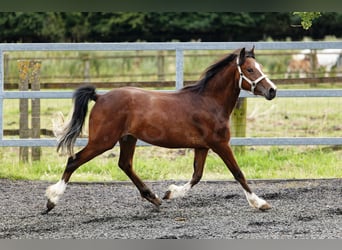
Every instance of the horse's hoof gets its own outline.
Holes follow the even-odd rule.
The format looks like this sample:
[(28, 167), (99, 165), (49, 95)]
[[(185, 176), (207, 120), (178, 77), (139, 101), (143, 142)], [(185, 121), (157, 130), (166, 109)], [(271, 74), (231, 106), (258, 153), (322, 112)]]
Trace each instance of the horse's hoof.
[(167, 191), (166, 191), (162, 199), (165, 200), (169, 200), (171, 197), (171, 191), (169, 190)]
[(157, 207), (159, 207), (162, 203), (162, 201), (157, 197), (154, 199), (153, 199), (152, 203)]
[(157, 207), (155, 208), (159, 208), (159, 207), (162, 203), (160, 199), (156, 197), (157, 198), (151, 199), (146, 199)]
[(270, 204), (266, 202), (267, 203), (263, 204), (260, 208), (259, 206), (259, 210), (264, 211), (268, 210), (272, 208)]
[(158, 196), (154, 194), (150, 191), (142, 193), (142, 197), (144, 198), (153, 204), (158, 207), (158, 205), (159, 207), (162, 203)]
[(55, 206), (55, 204), (48, 199), (46, 207), (48, 208), (41, 213), (43, 215), (48, 214), (50, 210), (51, 211)]

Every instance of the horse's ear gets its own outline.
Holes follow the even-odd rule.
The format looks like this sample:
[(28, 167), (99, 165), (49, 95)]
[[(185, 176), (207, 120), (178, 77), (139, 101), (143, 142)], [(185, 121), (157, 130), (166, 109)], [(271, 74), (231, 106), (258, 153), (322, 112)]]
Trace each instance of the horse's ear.
[(242, 65), (244, 63), (245, 59), (245, 48), (242, 48), (240, 51), (239, 60), (239, 64)]
[(253, 45), (252, 49), (250, 51), (253, 56), (254, 56), (254, 51), (255, 45)]

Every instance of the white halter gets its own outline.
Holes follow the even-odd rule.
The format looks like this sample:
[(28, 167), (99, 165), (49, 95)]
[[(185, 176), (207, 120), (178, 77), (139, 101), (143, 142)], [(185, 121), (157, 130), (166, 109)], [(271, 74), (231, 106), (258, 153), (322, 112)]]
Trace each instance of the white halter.
[(239, 88), (242, 89), (242, 83), (243, 79), (247, 81), (251, 86), (251, 91), (254, 95), (254, 90), (258, 83), (263, 79), (267, 77), (268, 76), (264, 75), (261, 71), (261, 76), (255, 80), (253, 81), (246, 77), (243, 73), (239, 64), (239, 56), (237, 56), (237, 60), (236, 61), (238, 70), (240, 75), (239, 82)]

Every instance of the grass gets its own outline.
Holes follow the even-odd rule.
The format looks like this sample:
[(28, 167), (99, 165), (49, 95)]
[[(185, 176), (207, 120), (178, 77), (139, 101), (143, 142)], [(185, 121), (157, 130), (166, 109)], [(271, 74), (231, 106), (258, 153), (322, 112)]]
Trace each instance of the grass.
[(262, 98), (251, 98), (247, 100), (247, 118), (246, 131), (248, 137), (340, 137), (342, 128), (341, 122), (342, 120), (342, 98), (276, 98), (271, 101), (266, 101)]
[[(236, 158), (242, 170), (248, 179), (295, 179), (318, 178), (342, 178), (342, 169), (341, 164), (342, 156), (341, 152), (342, 148), (322, 147), (247, 147), (245, 153), (240, 153), (236, 152)], [(134, 169), (141, 178), (145, 180), (188, 180), (192, 174), (192, 169), (193, 154), (192, 150), (186, 149), (166, 149), (155, 147), (138, 147), (134, 159)], [(0, 169), (0, 178), (19, 179), (42, 180), (54, 181), (59, 179), (65, 167), (66, 157), (60, 156), (56, 153), (54, 148), (44, 148), (44, 152), (40, 161), (25, 163), (19, 163), (18, 156), (18, 149), (14, 148), (0, 148), (0, 153), (2, 161), (2, 166)], [(115, 147), (114, 149), (103, 154), (82, 166), (76, 171), (72, 177), (72, 181), (111, 181), (115, 180), (126, 181), (128, 178), (117, 165), (118, 159), (119, 148)], [(231, 174), (222, 161), (216, 154), (210, 152), (207, 159), (203, 179), (208, 180), (225, 180), (233, 178)]]
[[(169, 51), (97, 51), (24, 51), (16, 52), (6, 52), (5, 71), (5, 80), (9, 80), (12, 82), (17, 82), (18, 74), (18, 67), (17, 60), (24, 59), (35, 59), (41, 61), (41, 80), (48, 82), (81, 82), (86, 78), (91, 80), (104, 82), (113, 81), (155, 81), (160, 80), (157, 74), (164, 73), (164, 80), (171, 81), (175, 79), (175, 51)], [(215, 61), (232, 52), (232, 50), (194, 50), (184, 52), (184, 80), (198, 80), (202, 72)], [(282, 51), (268, 51), (257, 51), (257, 59), (264, 67), (265, 73), (274, 77), (283, 78), (290, 56)], [(89, 64), (86, 64), (85, 58), (89, 59)], [(269, 53), (278, 53), (277, 57)], [(160, 61), (160, 55), (164, 57)]]
[[(342, 124), (342, 98), (276, 98), (271, 101), (267, 101), (263, 98), (248, 98), (247, 104), (246, 136), (251, 137), (328, 137), (341, 136)], [(71, 100), (48, 99), (41, 99), (41, 128), (52, 129), (52, 120), (57, 112), (63, 112), (64, 116), (68, 116), (72, 106)], [(4, 129), (19, 129), (19, 100), (8, 99), (4, 101), (4, 119), (3, 123)], [(93, 103), (89, 103), (90, 110)]]
[[(277, 98), (269, 103), (262, 98), (250, 98), (247, 102), (247, 137), (316, 137), (325, 136), (330, 137), (341, 136), (342, 107), (340, 98), (330, 98), (326, 99), (318, 98)], [(342, 178), (341, 153), (341, 148), (317, 147), (308, 146), (306, 147), (290, 146), (286, 147), (246, 147), (246, 154), (236, 153), (236, 157), (243, 171), (249, 179), (300, 178)], [(189, 179), (192, 174), (192, 165), (193, 155), (191, 150), (170, 150), (153, 147), (138, 147), (135, 159), (135, 168), (138, 174), (145, 180), (173, 179)], [(63, 172), (66, 160), (66, 156), (60, 156), (55, 152), (55, 148), (43, 148), (41, 161), (29, 163), (20, 163), (18, 159), (18, 148), (0, 148), (0, 157), (2, 161), (0, 171), (0, 178), (46, 180), (58, 180)], [(77, 181), (98, 181), (127, 180), (126, 176), (117, 166), (119, 148), (115, 147), (112, 151), (106, 153), (85, 164), (73, 175), (72, 180)], [(67, 116), (71, 106), (71, 101), (42, 100), (42, 109), (41, 118), (42, 128), (51, 129), (51, 119), (56, 111), (62, 111)], [(211, 152), (206, 162), (204, 179), (227, 179), (232, 177), (220, 158)], [(18, 108), (18, 100), (5, 100), (5, 117), (4, 122), (5, 128), (18, 128), (19, 111), (12, 111)]]
[[(341, 136), (342, 107), (341, 98), (277, 98), (269, 103), (262, 98), (251, 98), (247, 100), (247, 137), (337, 137)], [(341, 155), (341, 149), (335, 150), (324, 147), (305, 147), (290, 146), (286, 147), (255, 147), (246, 149), (246, 154), (236, 154), (239, 163), (248, 178), (256, 179), (261, 178), (321, 178), (342, 177)], [(152, 147), (141, 147), (137, 149), (135, 161), (135, 168), (138, 174), (144, 179), (154, 180), (161, 179), (189, 179), (192, 173), (192, 164), (193, 156), (190, 150), (169, 150)], [(58, 156), (54, 148), (43, 148), (43, 154), (40, 162), (26, 163), (19, 163), (18, 156), (18, 148), (0, 148), (0, 157), (2, 161), (0, 171), (0, 178), (50, 180), (59, 179), (64, 169), (66, 157)], [(127, 180), (126, 176), (117, 166), (117, 157), (109, 157), (113, 155), (119, 155), (117, 146), (113, 151), (107, 153), (82, 166), (73, 177), (73, 180), (82, 181), (94, 181)], [(51, 119), (56, 111), (62, 111), (67, 116), (71, 106), (71, 101), (51, 100), (42, 100), (41, 124), (43, 128), (51, 129)], [(211, 179), (226, 179), (232, 177), (220, 158), (211, 152), (206, 163), (206, 168), (204, 178)], [(18, 128), (19, 111), (12, 111), (18, 108), (18, 100), (5, 100), (5, 117), (4, 122), (5, 128)]]

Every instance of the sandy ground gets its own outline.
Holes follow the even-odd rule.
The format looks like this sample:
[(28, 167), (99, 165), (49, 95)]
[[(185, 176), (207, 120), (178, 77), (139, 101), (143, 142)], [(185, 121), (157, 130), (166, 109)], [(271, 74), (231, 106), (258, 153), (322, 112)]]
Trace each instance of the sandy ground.
[[(65, 238), (90, 239), (100, 238), (123, 239), (227, 239), (235, 238), (248, 239), (293, 239), (297, 238), (308, 239), (342, 238), (342, 179), (314, 180), (291, 180), (285, 181), (267, 180), (249, 181), (251, 188), (261, 197), (267, 200), (274, 207), (266, 212), (257, 211), (248, 206), (241, 187), (233, 181), (203, 181), (193, 188), (185, 198), (168, 201), (164, 201), (159, 211), (151, 204), (140, 197), (138, 192), (131, 182), (90, 183), (71, 183), (59, 204), (47, 215), (39, 214), (44, 210), (46, 201), (44, 195), (46, 187), (52, 183), (37, 181), (14, 181), (4, 179), (0, 181), (0, 238), (11, 239)], [(161, 197), (171, 183), (181, 184), (186, 183), (181, 181), (161, 181), (159, 182), (147, 182), (154, 192)]]

